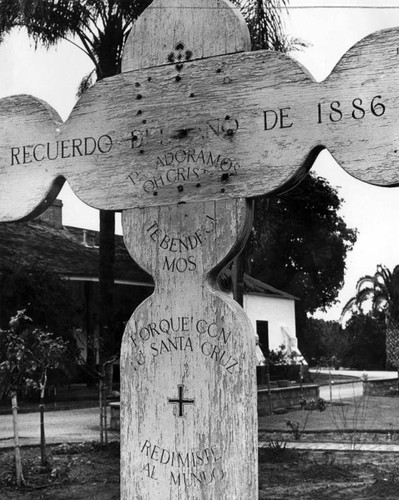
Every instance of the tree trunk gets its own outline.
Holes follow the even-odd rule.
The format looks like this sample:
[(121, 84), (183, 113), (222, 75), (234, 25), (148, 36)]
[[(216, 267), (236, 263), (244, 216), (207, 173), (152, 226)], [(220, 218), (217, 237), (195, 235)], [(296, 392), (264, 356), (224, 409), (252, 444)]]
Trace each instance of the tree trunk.
[(105, 375), (104, 364), (101, 368), (101, 371), (99, 379), (99, 395), (100, 417), (100, 441), (101, 445), (108, 444), (107, 414), (107, 404), (104, 385)]
[(45, 390), (47, 381), (47, 377), (46, 373), (45, 373), (40, 384), (40, 401), (39, 405), (40, 415), (40, 439), (41, 461), (41, 465), (44, 467), (48, 466), (47, 461), (46, 447), (45, 438), (44, 414), (45, 408), (44, 402)]
[(85, 310), (85, 325), (87, 353), (86, 362), (88, 370), (88, 374), (87, 386), (94, 386), (97, 382), (97, 351), (95, 335), (95, 328), (93, 320), (93, 308), (98, 307), (97, 303), (94, 299), (95, 296), (94, 291), (94, 284), (91, 282), (84, 282)]
[(242, 307), (244, 307), (243, 301), (244, 295), (244, 262), (243, 251), (234, 259), (232, 267), (232, 285), (233, 297), (236, 302)]
[(386, 328), (386, 368), (395, 368), (399, 370), (399, 326), (388, 320)]
[(399, 326), (393, 321), (388, 318), (386, 322), (386, 368), (396, 368), (398, 373), (397, 388), (399, 392)]
[[(115, 344), (113, 322), (113, 298), (114, 276), (115, 244), (115, 217), (114, 212), (101, 210), (100, 215), (99, 273), (99, 323), (100, 345), (100, 366), (110, 357), (115, 353)], [(108, 379), (105, 383), (108, 391), (112, 391), (112, 371)]]
[(13, 430), (14, 434), (15, 461), (16, 471), (16, 478), (17, 486), (20, 487), (24, 482), (21, 457), (20, 450), (19, 438), (18, 427), (18, 413), (17, 396), (16, 392), (13, 392), (11, 401), (12, 403)]

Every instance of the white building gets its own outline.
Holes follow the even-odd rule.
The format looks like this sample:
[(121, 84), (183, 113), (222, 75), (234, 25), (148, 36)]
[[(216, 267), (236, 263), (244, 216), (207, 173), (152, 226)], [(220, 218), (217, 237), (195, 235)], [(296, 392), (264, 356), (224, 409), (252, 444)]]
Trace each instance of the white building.
[[(276, 350), (283, 344), (289, 353), (296, 352), (299, 354), (296, 332), (295, 317), (295, 301), (300, 299), (292, 295), (277, 289), (245, 274), (244, 277), (244, 292), (243, 307), (248, 316), (259, 339), (259, 345), (263, 354), (270, 350)], [(262, 364), (261, 354), (258, 350), (258, 363)]]

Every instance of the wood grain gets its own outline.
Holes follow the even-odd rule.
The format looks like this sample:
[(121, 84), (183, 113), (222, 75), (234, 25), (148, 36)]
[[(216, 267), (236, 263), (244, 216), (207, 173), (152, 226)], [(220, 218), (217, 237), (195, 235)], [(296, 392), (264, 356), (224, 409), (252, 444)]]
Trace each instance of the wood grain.
[[(22, 220), (37, 216), (47, 208), (56, 198), (65, 180), (57, 175), (57, 170), (50, 169), (44, 162), (34, 162), (31, 154), (33, 150), (29, 145), (51, 143), (55, 145), (62, 121), (56, 111), (43, 101), (28, 95), (19, 95), (0, 99), (0, 221)], [(26, 161), (19, 162), (12, 159), (12, 148), (21, 143), (21, 139), (26, 148), (20, 150), (20, 157)], [(46, 146), (36, 148), (37, 155), (42, 154)]]
[[(217, 291), (214, 281), (219, 269), (239, 251), (251, 226), (251, 213), (246, 200), (225, 200), (140, 208), (123, 211), (123, 226), (126, 245), (134, 259), (154, 277), (155, 293), (136, 310), (128, 324), (123, 338), (121, 360), (121, 497), (126, 500), (133, 498), (150, 499), (206, 499), (257, 498), (257, 433), (254, 335), (248, 318), (236, 303)], [(139, 36), (149, 41), (148, 32), (161, 34), (124, 64), (124, 70), (164, 63), (166, 55), (174, 59), (172, 79), (177, 83), (177, 75), (182, 80), (186, 61), (180, 62), (189, 53), (189, 60), (248, 48), (249, 39), (246, 27), (227, 2), (201, 2), (201, 9), (190, 9), (194, 3), (178, 0), (179, 10), (169, 9), (170, 2), (153, 3), (159, 11), (151, 10), (136, 27), (133, 40)], [(142, 82), (152, 83), (154, 76), (147, 75)], [(144, 121), (148, 119), (141, 108), (138, 116)], [(137, 82), (136, 90), (145, 90), (145, 84)], [(179, 179), (176, 190), (181, 193), (184, 188)], [(140, 104), (147, 99), (141, 94)], [(174, 52), (164, 52), (167, 47)]]
[[(237, 251), (239, 244), (246, 239), (250, 225), (250, 213), (244, 199), (128, 210), (123, 212), (124, 241), (133, 258), (154, 276), (155, 293), (137, 309), (128, 324), (122, 341), (121, 364), (121, 499), (164, 500), (187, 499), (225, 500), (246, 498), (257, 499), (257, 433), (255, 369), (256, 363), (254, 334), (249, 320), (241, 308), (213, 285), (214, 268), (224, 265)], [(192, 402), (182, 404), (181, 415), (179, 405), (170, 401), (178, 398), (178, 385), (183, 386), (183, 398)]]
[[(123, 56), (122, 72), (164, 65), (170, 63), (168, 58), (171, 53), (175, 56), (174, 64), (186, 62), (186, 50), (191, 51), (190, 60), (206, 58), (223, 54), (240, 52), (250, 50), (251, 44), (248, 29), (239, 9), (227, 0), (203, 0), (196, 2), (189, 0), (155, 0), (150, 6), (134, 24), (126, 44)], [(184, 48), (181, 52), (183, 59), (176, 59), (180, 51), (175, 48), (179, 44), (183, 44)]]
[[(162, 40), (163, 52), (157, 62), (173, 53), (175, 60), (169, 64), (130, 71), (98, 83), (82, 97), (57, 136), (48, 119), (29, 106), (22, 106), (16, 115), (7, 101), (1, 104), (3, 121), (0, 131), (0, 174), (5, 190), (17, 193), (10, 211), (5, 201), (0, 212), (0, 220), (24, 216), (48, 193), (53, 179), (67, 178), (75, 192), (86, 203), (97, 208), (117, 210), (139, 207), (255, 196), (286, 188), (306, 175), (318, 153), (327, 147), (346, 172), (361, 180), (378, 185), (394, 185), (398, 184), (399, 100), (397, 84), (399, 80), (398, 50), (399, 29), (389, 29), (370, 35), (349, 50), (324, 82), (315, 82), (302, 67), (287, 56), (271, 52), (230, 54), (208, 57), (201, 51), (195, 60), (194, 40), (201, 40), (198, 30), (194, 39), (190, 23), (186, 42), (181, 30), (182, 49), (172, 36), (169, 46)], [(140, 64), (147, 66), (152, 64), (138, 49), (133, 57), (125, 56), (125, 68), (131, 69)], [(33, 154), (34, 147), (49, 143), (51, 148), (61, 150), (56, 160)], [(137, 34), (145, 32), (158, 10), (154, 6), (137, 30)], [(28, 123), (35, 119), (41, 133), (33, 137), (18, 120)], [(225, 47), (227, 52), (246, 45), (244, 34)], [(155, 41), (157, 34), (148, 31), (141, 43), (147, 48)], [(177, 68), (177, 57), (189, 50), (193, 55)], [(20, 186), (25, 182), (33, 184), (32, 194)], [(184, 25), (184, 14), (179, 14), (176, 26)], [(183, 9), (191, 23), (191, 10)], [(173, 9), (166, 9), (171, 23)], [(205, 31), (203, 40), (212, 35)], [(45, 122), (39, 126), (40, 115)]]
[[(398, 30), (388, 30), (369, 37), (347, 53), (328, 79), (321, 83), (314, 82), (300, 66), (288, 57), (276, 53), (264, 52), (222, 56), (185, 63), (184, 69), (178, 75), (173, 65), (126, 73), (110, 81), (101, 83), (84, 97), (72, 116), (69, 126), (75, 130), (81, 127), (84, 136), (94, 129), (96, 137), (106, 133), (116, 138), (113, 150), (107, 155), (84, 158), (76, 170), (70, 161), (68, 177), (79, 195), (93, 205), (111, 208), (158, 205), (239, 197), (250, 197), (285, 188), (292, 179), (305, 175), (319, 151), (327, 147), (346, 171), (359, 179), (378, 184), (391, 185), (398, 182), (398, 151), (399, 131), (396, 118), (399, 113), (397, 48), (399, 41)], [(93, 189), (94, 177), (90, 166), (93, 162), (100, 173), (99, 194)], [(101, 178), (108, 179), (112, 175), (112, 181), (102, 184)]]

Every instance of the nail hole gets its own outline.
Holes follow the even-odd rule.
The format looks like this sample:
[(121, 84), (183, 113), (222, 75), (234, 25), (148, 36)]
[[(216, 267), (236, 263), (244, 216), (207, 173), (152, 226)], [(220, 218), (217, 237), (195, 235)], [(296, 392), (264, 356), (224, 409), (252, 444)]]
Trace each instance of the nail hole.
[(228, 115), (226, 115), (225, 120), (230, 120), (230, 116)]
[(196, 97), (195, 96), (195, 95), (196, 94), (192, 93), (190, 94), (190, 98)]
[(140, 83), (138, 82), (136, 82), (135, 85), (136, 87), (140, 87)]
[(153, 193), (154, 196), (157, 196), (158, 194), (157, 190), (156, 192), (155, 190)]
[(188, 130), (184, 129), (180, 129), (179, 131), (178, 129), (176, 136), (178, 139), (182, 139), (188, 136)]
[(144, 150), (140, 150), (140, 154), (144, 154)]
[(225, 189), (223, 187), (221, 190), (221, 193), (225, 193)]
[(179, 192), (182, 192), (183, 190), (183, 186), (181, 185), (180, 184), (177, 188)]
[(229, 174), (227, 173), (223, 173), (221, 177), (221, 181), (223, 182), (228, 180), (229, 176)]
[(148, 79), (148, 82), (150, 82), (152, 81), (152, 77), (148, 77), (147, 81)]
[(137, 115), (141, 115), (142, 113), (142, 111), (140, 110), (138, 110)]
[(147, 120), (143, 119), (145, 120), (142, 120), (142, 123), (145, 124), (147, 123)]
[(136, 97), (137, 100), (141, 100), (142, 99), (142, 95), (140, 94), (139, 93)]
[(181, 81), (181, 76), (179, 75), (177, 75), (175, 79), (177, 82)]
[(202, 184), (198, 183), (196, 185), (197, 188), (201, 187), (201, 185)]
[(216, 71), (216, 73), (221, 73), (222, 69), (220, 68), (219, 67)]

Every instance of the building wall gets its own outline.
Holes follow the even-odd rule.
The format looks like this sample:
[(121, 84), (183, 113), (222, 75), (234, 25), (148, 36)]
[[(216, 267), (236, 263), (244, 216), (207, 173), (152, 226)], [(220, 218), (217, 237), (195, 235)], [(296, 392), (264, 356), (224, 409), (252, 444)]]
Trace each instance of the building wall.
[(288, 299), (257, 295), (244, 295), (244, 309), (249, 317), (256, 333), (256, 320), (268, 321), (269, 325), (269, 348), (275, 350), (282, 344), (287, 346), (287, 337), (284, 332), (288, 332), (291, 336), (296, 337), (295, 318), (295, 301)]

